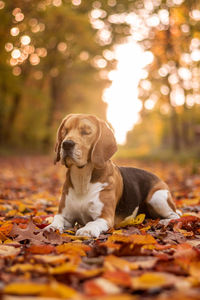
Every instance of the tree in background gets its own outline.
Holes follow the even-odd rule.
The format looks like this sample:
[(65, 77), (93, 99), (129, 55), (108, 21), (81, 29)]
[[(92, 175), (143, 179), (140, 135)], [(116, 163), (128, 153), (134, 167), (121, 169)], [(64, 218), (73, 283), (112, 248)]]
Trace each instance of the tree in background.
[(112, 0), (107, 1), (55, 0), (37, 0), (33, 1), (27, 0), (15, 0), (8, 2), (0, 0), (0, 16), (2, 24), (0, 33), (1, 55), (1, 79), (0, 83), (1, 103), (0, 139), (2, 144), (9, 144), (23, 146), (28, 145), (32, 148), (39, 146), (48, 147), (58, 122), (67, 112), (79, 112), (95, 113), (101, 117), (105, 117), (106, 106), (101, 100), (102, 91), (108, 83), (106, 73), (115, 66), (112, 50), (114, 44), (122, 41), (123, 37), (129, 34), (129, 26), (123, 22), (116, 21), (118, 15), (130, 9), (132, 3)]
[[(153, 136), (159, 136), (158, 132), (162, 132), (162, 139), (164, 148), (170, 148), (170, 144), (175, 152), (180, 151), (182, 147), (188, 148), (197, 142), (195, 134), (198, 127), (200, 116), (199, 108), (200, 102), (200, 83), (199, 78), (200, 70), (199, 66), (200, 58), (200, 37), (199, 33), (200, 25), (200, 5), (197, 1), (169, 0), (165, 1), (144, 1), (144, 5), (143, 9), (148, 16), (144, 21), (148, 31), (148, 36), (144, 38), (141, 42), (145, 50), (149, 50), (153, 53), (154, 57), (153, 63), (146, 68), (147, 72), (140, 84), (140, 98), (143, 102), (143, 110), (141, 113), (141, 118), (142, 122), (129, 135), (128, 142), (130, 145), (134, 137), (134, 131), (138, 132), (143, 129), (145, 122), (148, 128), (152, 126), (152, 122), (156, 119), (155, 114), (163, 121), (159, 125), (163, 129), (152, 130), (152, 138), (154, 140)], [(138, 9), (138, 12), (143, 18), (144, 12)]]

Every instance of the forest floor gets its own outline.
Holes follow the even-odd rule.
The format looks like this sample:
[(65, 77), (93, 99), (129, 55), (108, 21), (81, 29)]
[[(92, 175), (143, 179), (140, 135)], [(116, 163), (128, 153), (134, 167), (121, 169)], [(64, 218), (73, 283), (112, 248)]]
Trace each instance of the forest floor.
[(122, 224), (122, 228), (115, 228), (95, 239), (75, 236), (74, 229), (66, 231), (61, 235), (57, 232), (44, 233), (43, 228), (52, 221), (53, 215), (57, 212), (58, 202), (65, 173), (64, 167), (54, 166), (50, 157), (14, 157), (0, 158), (0, 298), (4, 300), (29, 299), (90, 299), (113, 300), (146, 299), (163, 300), (167, 299), (174, 300), (200, 299), (200, 169), (196, 168), (195, 174), (190, 164), (184, 167), (177, 164), (124, 162), (118, 163), (141, 167), (154, 172), (168, 182), (177, 206), (184, 213), (181, 218), (170, 222), (168, 226), (160, 225), (158, 220), (144, 219), (144, 215), (139, 216), (128, 224)]

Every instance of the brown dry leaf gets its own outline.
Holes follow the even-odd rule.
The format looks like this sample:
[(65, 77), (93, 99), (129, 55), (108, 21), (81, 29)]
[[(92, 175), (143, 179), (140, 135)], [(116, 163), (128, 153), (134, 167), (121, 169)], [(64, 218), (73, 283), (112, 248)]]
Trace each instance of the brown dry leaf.
[(26, 228), (23, 229), (18, 226), (15, 223), (10, 233), (10, 236), (15, 237), (13, 238), (17, 241), (30, 240), (33, 244), (37, 244), (40, 242), (42, 242), (47, 241), (45, 237), (44, 238), (43, 233), (42, 231), (37, 229), (36, 226), (31, 219)]

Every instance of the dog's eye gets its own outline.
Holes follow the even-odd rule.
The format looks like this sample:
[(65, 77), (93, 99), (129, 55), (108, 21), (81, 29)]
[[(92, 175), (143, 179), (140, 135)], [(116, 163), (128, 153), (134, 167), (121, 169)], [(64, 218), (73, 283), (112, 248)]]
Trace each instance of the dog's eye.
[(90, 135), (91, 132), (89, 131), (84, 130), (86, 129), (81, 129), (80, 133), (82, 134), (80, 135)]

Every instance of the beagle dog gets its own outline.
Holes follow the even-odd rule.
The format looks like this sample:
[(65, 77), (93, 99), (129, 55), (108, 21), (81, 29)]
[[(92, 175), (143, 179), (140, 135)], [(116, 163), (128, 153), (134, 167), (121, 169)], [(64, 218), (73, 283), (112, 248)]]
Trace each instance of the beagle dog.
[(61, 163), (66, 166), (67, 170), (66, 176), (59, 205), (58, 214), (55, 215), (52, 223), (45, 228), (46, 231), (58, 230), (62, 233), (65, 229), (73, 227), (76, 222), (84, 226), (76, 231), (76, 235), (95, 237), (96, 238), (102, 233), (106, 231), (125, 218), (139, 211), (153, 218), (157, 217), (169, 220), (179, 218), (175, 205), (167, 185), (155, 175), (142, 169), (135, 168), (119, 167), (114, 164), (110, 159), (117, 150), (117, 146), (114, 135), (112, 130), (106, 122), (92, 115), (82, 114), (69, 114), (62, 122), (57, 132), (56, 155), (55, 163), (61, 160)]

